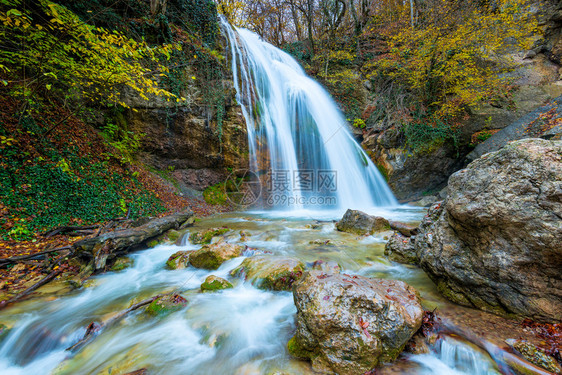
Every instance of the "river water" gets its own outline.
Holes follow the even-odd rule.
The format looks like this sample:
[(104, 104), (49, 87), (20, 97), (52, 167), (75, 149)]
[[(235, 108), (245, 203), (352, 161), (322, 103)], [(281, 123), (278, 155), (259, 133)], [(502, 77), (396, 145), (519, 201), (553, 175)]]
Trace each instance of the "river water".
[[(130, 254), (135, 263), (132, 267), (118, 272), (111, 272), (91, 278), (84, 287), (60, 296), (46, 294), (17, 304), (0, 313), (0, 321), (12, 329), (0, 340), (0, 374), (121, 374), (145, 367), (153, 374), (313, 374), (309, 363), (293, 359), (286, 350), (286, 344), (294, 333), (296, 310), (291, 292), (273, 292), (256, 289), (248, 282), (229, 276), (229, 272), (249, 256), (259, 253), (296, 257), (308, 263), (319, 259), (338, 262), (346, 273), (403, 280), (414, 286), (420, 293), (427, 309), (448, 304), (436, 291), (431, 281), (417, 268), (389, 262), (383, 254), (386, 233), (360, 238), (354, 235), (336, 231), (332, 220), (341, 217), (342, 212), (323, 212), (314, 216), (310, 213), (264, 212), (229, 213), (203, 219), (185, 233), (212, 227), (226, 226), (233, 230), (226, 235), (225, 241), (249, 246), (244, 256), (230, 260), (215, 271), (194, 269), (168, 270), (165, 266), (166, 259), (176, 251), (196, 249), (201, 246), (188, 243), (186, 235), (178, 242), (182, 245), (164, 245)], [(403, 356), (397, 366), (387, 368), (388, 373), (419, 374), (497, 374), (492, 362), (486, 355), (466, 344), (448, 339), (435, 344), (432, 354)], [(186, 307), (163, 318), (149, 317), (142, 308), (129, 314), (117, 324), (104, 331), (78, 353), (64, 351), (82, 338), (88, 325), (94, 321), (103, 321), (134, 303), (157, 294), (176, 291), (189, 300)], [(425, 212), (418, 209), (400, 207), (376, 212), (388, 218), (411, 222), (418, 221)], [(210, 274), (229, 279), (235, 288), (212, 293), (200, 293), (200, 284)], [(243, 230), (248, 234), (241, 238), (239, 230)], [(334, 244), (316, 244), (329, 240)]]

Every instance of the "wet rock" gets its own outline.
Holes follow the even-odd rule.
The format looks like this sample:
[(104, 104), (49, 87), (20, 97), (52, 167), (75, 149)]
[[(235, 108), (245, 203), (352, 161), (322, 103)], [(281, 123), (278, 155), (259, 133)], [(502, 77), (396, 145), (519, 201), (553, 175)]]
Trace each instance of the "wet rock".
[(10, 330), (5, 324), (0, 323), (0, 342), (7, 336)]
[(189, 259), (190, 264), (196, 268), (200, 268), (214, 270), (219, 268), (221, 264), (230, 259), (240, 256), (244, 248), (244, 247), (223, 242), (213, 244), (205, 245), (200, 249), (190, 254)]
[(112, 266), (110, 270), (113, 271), (120, 271), (127, 268), (131, 267), (134, 265), (134, 261), (131, 259), (127, 257), (123, 257), (117, 259)]
[(233, 285), (228, 281), (222, 278), (212, 275), (211, 275), (206, 278), (204, 282), (201, 286), (201, 290), (205, 292), (208, 291), (214, 291), (226, 289), (233, 288)]
[(181, 232), (180, 232), (176, 230), (172, 229), (170, 230), (169, 230), (163, 234), (147, 242), (147, 247), (152, 248), (160, 244), (167, 243), (175, 243), (181, 236)]
[(418, 332), (411, 339), (408, 343), (405, 349), (407, 352), (418, 355), (421, 354), (429, 354), (431, 350), (430, 349), (429, 344), (426, 338), (422, 333)]
[(167, 261), (166, 264), (167, 268), (174, 270), (179, 269), (184, 269), (189, 266), (189, 256), (195, 251), (178, 251), (170, 256)]
[(221, 228), (213, 228), (203, 231), (193, 233), (189, 236), (189, 240), (194, 244), (210, 244), (213, 238), (213, 237), (220, 236), (228, 232), (230, 229), (223, 227)]
[(438, 204), (430, 208), (420, 227), (420, 231), (415, 240), (416, 253), (420, 256), (420, 265), (434, 281), (442, 293), (454, 302), (501, 314), (515, 315), (545, 321), (561, 321), (562, 314), (562, 224), (562, 141), (550, 141), (538, 139), (528, 139), (514, 142), (499, 151), (488, 154), (470, 164), (467, 168), (452, 175), (449, 181), (447, 199), (443, 205)]
[(418, 232), (418, 228), (408, 224), (400, 222), (394, 221), (389, 221), (390, 228), (401, 233), (403, 235), (407, 237), (415, 236)]
[(244, 260), (240, 266), (231, 271), (231, 275), (236, 276), (244, 275), (247, 280), (249, 280), (260, 289), (266, 289), (279, 291), (282, 290), (290, 290), (294, 282), (300, 278), (304, 272), (305, 266), (301, 261), (293, 258), (277, 256), (254, 256)]
[(147, 369), (145, 368), (140, 369), (132, 372), (130, 372), (123, 375), (148, 375), (149, 373)]
[(562, 374), (562, 368), (558, 362), (552, 357), (548, 355), (538, 348), (533, 344), (529, 342), (524, 340), (519, 340), (509, 339), (505, 342), (522, 355), (526, 360), (555, 374)]
[(421, 326), (423, 311), (416, 291), (404, 282), (338, 274), (328, 275), (319, 271), (308, 271), (293, 287), (294, 298), (297, 309), (297, 330), (295, 336), (288, 343), (289, 352), (296, 357), (310, 359), (316, 371), (343, 374), (361, 374), (370, 370), (382, 362), (392, 361), (396, 358), (410, 339)]
[(316, 240), (309, 241), (309, 244), (312, 245), (331, 246), (341, 246), (344, 244), (343, 243), (339, 241), (329, 240), (331, 239), (325, 240), (318, 239)]
[(410, 205), (420, 207), (427, 207), (439, 200), (437, 196), (429, 195), (430, 196), (425, 196), (422, 198), (418, 200), (411, 202), (409, 202)]
[(369, 215), (361, 211), (348, 209), (341, 220), (336, 223), (337, 230), (361, 235), (369, 235), (373, 233), (390, 229), (390, 225), (387, 219)]
[(414, 246), (415, 237), (407, 237), (397, 232), (391, 236), (389, 240), (386, 244), (384, 253), (390, 260), (401, 263), (410, 264), (418, 264), (419, 259), (416, 253), (415, 244)]
[(336, 262), (330, 261), (316, 260), (318, 261), (313, 262), (311, 266), (312, 269), (315, 270), (321, 271), (325, 273), (340, 273), (342, 269), (340, 265)]
[(179, 310), (187, 305), (187, 300), (178, 294), (171, 295), (166, 295), (156, 299), (147, 306), (145, 310), (149, 315), (156, 316), (163, 316)]

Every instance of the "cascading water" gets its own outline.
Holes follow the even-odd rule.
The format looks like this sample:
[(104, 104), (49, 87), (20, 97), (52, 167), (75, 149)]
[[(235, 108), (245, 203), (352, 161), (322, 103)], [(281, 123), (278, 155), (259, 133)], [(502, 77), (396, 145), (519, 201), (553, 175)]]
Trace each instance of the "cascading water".
[(238, 102), (242, 108), (248, 129), (251, 169), (262, 176), (267, 172), (268, 186), (265, 202), (276, 208), (356, 208), (395, 206), (397, 202), (378, 170), (366, 154), (352, 137), (345, 119), (335, 103), (321, 86), (307, 75), (295, 59), (281, 50), (261, 40), (259, 36), (245, 29), (233, 28), (223, 19), (223, 26), (230, 44), (232, 67)]

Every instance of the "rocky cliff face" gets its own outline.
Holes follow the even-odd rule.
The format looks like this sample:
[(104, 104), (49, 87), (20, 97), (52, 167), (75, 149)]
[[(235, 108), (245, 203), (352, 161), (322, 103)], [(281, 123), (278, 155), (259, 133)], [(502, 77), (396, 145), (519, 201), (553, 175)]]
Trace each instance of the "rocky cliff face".
[[(139, 160), (158, 171), (164, 171), (176, 181), (182, 193), (191, 195), (210, 186), (224, 181), (233, 170), (248, 168), (248, 145), (246, 125), (240, 106), (236, 102), (232, 79), (227, 75), (221, 84), (225, 99), (224, 112), (220, 115), (215, 107), (206, 103), (205, 93), (208, 88), (194, 85), (188, 88), (191, 104), (178, 106), (154, 97), (147, 102), (134, 96), (124, 99), (131, 108), (123, 115), (128, 129), (136, 134), (143, 134), (138, 153)], [(186, 75), (192, 76), (188, 66)]]
[[(509, 314), (549, 321), (558, 321), (562, 319), (562, 195), (562, 141), (550, 141), (538, 139), (528, 139), (512, 143), (499, 151), (484, 156), (451, 176), (448, 187), (448, 196), (445, 202), (432, 207), (419, 228), (420, 232), (408, 245), (407, 253), (418, 259), (419, 264), (436, 283), (442, 293), (454, 302), (502, 314)], [(410, 249), (412, 242), (416, 250)]]

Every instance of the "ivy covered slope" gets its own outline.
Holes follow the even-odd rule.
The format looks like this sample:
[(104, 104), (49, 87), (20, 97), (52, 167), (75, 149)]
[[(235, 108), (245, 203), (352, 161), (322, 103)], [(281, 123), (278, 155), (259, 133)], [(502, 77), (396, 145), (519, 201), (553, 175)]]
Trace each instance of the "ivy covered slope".
[[(201, 213), (208, 209), (193, 190), (185, 160), (193, 159), (193, 154), (184, 156), (183, 164), (174, 164), (181, 156), (167, 155), (179, 134), (183, 134), (184, 147), (202, 154), (203, 141), (208, 141), (207, 151), (215, 157), (210, 161), (190, 161), (201, 169), (210, 166), (220, 171), (211, 182), (216, 184), (244, 152), (238, 145), (233, 157), (225, 141), (244, 135), (237, 123), (241, 122), (224, 89), (227, 75), (220, 45), (217, 13), (213, 2), (205, 0), (170, 0), (164, 8), (144, 1), (113, 2), (101, 0), (68, 2), (3, 0), (0, 6), (0, 91), (0, 154), (0, 238), (7, 240), (31, 239), (37, 234), (61, 225), (95, 223), (126, 215), (132, 218), (148, 215), (156, 215), (190, 206)], [(196, 178), (200, 190), (211, 184)], [(183, 198), (190, 191), (193, 199)]]

